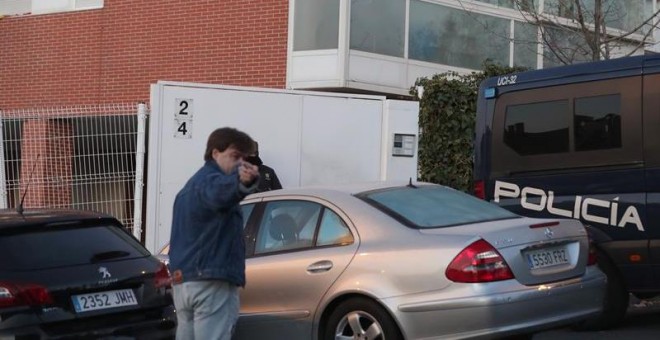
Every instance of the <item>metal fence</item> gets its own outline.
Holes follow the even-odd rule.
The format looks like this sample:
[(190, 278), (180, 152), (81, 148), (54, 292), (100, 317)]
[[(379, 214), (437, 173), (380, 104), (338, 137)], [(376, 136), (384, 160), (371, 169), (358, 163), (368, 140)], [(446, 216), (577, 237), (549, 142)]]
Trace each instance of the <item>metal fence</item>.
[(22, 201), (24, 208), (68, 208), (99, 211), (115, 216), (140, 239), (141, 235), (143, 171), (147, 109), (144, 104), (122, 104), (78, 107), (0, 111), (0, 164), (5, 165), (0, 168), (0, 208), (16, 208)]

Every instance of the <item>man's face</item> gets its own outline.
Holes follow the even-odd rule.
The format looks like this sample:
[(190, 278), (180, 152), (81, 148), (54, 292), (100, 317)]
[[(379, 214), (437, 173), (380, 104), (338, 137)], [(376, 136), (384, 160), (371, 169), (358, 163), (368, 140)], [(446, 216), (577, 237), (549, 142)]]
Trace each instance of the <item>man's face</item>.
[(212, 155), (213, 158), (220, 168), (227, 174), (229, 174), (235, 170), (240, 164), (245, 156), (246, 155), (237, 150), (233, 146), (229, 146), (225, 151), (221, 152), (216, 149), (213, 150)]

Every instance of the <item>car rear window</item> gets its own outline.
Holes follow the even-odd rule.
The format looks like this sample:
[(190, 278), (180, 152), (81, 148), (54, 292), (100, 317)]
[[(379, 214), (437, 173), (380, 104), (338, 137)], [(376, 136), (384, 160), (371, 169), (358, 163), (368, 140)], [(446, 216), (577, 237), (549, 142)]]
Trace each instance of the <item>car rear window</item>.
[(0, 268), (12, 271), (25, 271), (104, 262), (148, 256), (150, 253), (121, 228), (115, 225), (100, 225), (91, 227), (53, 228), (38, 228), (28, 227), (18, 233), (14, 232), (0, 236), (0, 248), (2, 252), (0, 259)]
[(459, 191), (450, 188), (439, 186), (408, 186), (365, 193), (358, 196), (382, 211), (392, 216), (408, 226), (419, 228), (433, 228), (514, 218), (518, 218), (519, 216), (496, 205), (479, 199)]

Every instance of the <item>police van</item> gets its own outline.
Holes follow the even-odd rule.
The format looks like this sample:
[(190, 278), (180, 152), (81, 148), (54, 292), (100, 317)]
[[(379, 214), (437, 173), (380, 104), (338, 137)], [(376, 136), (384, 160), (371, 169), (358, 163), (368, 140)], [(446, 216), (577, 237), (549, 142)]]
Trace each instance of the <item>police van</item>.
[(641, 298), (648, 298), (660, 292), (660, 54), (624, 58), (531, 71), (486, 79), (480, 86), (477, 107), (474, 168), (475, 194), (522, 215), (537, 217), (573, 218), (581, 220), (586, 225), (598, 251), (599, 266), (608, 276), (608, 291), (603, 315), (592, 323), (595, 328), (613, 326), (623, 319), (628, 303), (629, 292)]

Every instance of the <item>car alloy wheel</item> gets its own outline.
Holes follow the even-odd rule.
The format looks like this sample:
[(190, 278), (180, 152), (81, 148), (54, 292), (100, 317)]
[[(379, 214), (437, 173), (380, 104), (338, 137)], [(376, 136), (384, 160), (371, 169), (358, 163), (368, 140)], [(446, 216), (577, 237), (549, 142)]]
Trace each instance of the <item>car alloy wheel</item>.
[(346, 338), (371, 340), (372, 339), (383, 339), (383, 332), (381, 327), (377, 320), (374, 317), (367, 313), (362, 311), (353, 311), (343, 317), (338, 324), (335, 334), (335, 339), (342, 339)]
[(329, 340), (346, 340), (350, 339), (361, 340), (396, 340), (403, 339), (396, 323), (386, 310), (372, 300), (365, 298), (353, 298), (342, 303), (333, 311), (329, 317), (324, 339)]

